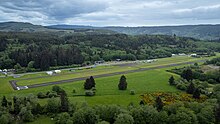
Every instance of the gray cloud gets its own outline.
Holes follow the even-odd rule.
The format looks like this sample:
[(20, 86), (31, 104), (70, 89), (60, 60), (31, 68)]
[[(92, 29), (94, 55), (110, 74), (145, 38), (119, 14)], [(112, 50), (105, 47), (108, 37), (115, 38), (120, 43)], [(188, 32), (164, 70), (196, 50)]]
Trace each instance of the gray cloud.
[(15, 17), (9, 17), (8, 18), (13, 20), (13, 18), (16, 19), (14, 20), (15, 21), (23, 21), (21, 19), (25, 19), (24, 21), (27, 21), (32, 18), (39, 18), (46, 19), (49, 21), (54, 20), (55, 22), (62, 21), (68, 18), (76, 17), (81, 14), (94, 12), (101, 11), (105, 10), (108, 6), (109, 5), (105, 2), (100, 1), (102, 0), (40, 0), (36, 1), (32, 0), (21, 0), (17, 1), (11, 0), (2, 0), (4, 1), (0, 3), (0, 13), (3, 13), (8, 14), (13, 16)]
[(219, 4), (207, 6), (201, 6), (193, 8), (187, 8), (174, 10), (174, 15), (175, 13), (176, 17), (181, 18), (188, 18), (203, 19), (219, 19), (220, 17), (220, 2)]
[(122, 25), (126, 26), (155, 25), (195, 24), (206, 23), (220, 23), (220, 0), (198, 0), (200, 1), (192, 0), (1, 0), (0, 5), (0, 21), (19, 21), (30, 22), (36, 24), (41, 24), (45, 25), (52, 24), (74, 24), (97, 25), (99, 26), (104, 25)]

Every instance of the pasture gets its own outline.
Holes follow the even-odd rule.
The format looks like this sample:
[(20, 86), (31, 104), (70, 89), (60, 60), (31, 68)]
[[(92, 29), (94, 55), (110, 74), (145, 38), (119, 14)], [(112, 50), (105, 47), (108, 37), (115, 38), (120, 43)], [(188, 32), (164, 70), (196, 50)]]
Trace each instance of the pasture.
[[(174, 75), (177, 79), (178, 76), (165, 71), (171, 68), (176, 68), (174, 67), (168, 67), (164, 68), (161, 68), (139, 72), (136, 72), (125, 74), (128, 84), (128, 89), (125, 91), (118, 91), (118, 84), (121, 74), (105, 77), (95, 78), (97, 91), (95, 96), (91, 97), (81, 96), (85, 94), (83, 87), (84, 80), (74, 82), (59, 84), (60, 87), (64, 89), (67, 93), (70, 101), (72, 102), (87, 103), (90, 105), (101, 104), (117, 104), (126, 106), (130, 103), (138, 104), (140, 100), (139, 95), (148, 92), (159, 92), (157, 91), (166, 92), (180, 92), (175, 87), (171, 87), (168, 83), (168, 80), (171, 75)], [(71, 78), (86, 77), (109, 73), (126, 71), (130, 70), (134, 70), (142, 68), (157, 67), (157, 66), (166, 65), (185, 62), (192, 62), (200, 60), (209, 59), (211, 58), (194, 58), (186, 56), (178, 56), (176, 57), (157, 59), (157, 61), (151, 63), (135, 62), (122, 62), (127, 66), (123, 66), (119, 63), (111, 64), (103, 66), (99, 66), (95, 68), (71, 71), (66, 70), (59, 74), (53, 76), (49, 76), (42, 72), (34, 74), (29, 74), (22, 76), (19, 78), (15, 78), (11, 77), (1, 78), (0, 83), (1, 83), (0, 92), (0, 96), (7, 95), (5, 96), (11, 97), (15, 95), (26, 95), (31, 93), (36, 94), (40, 92), (45, 92), (50, 91), (53, 85), (46, 86), (42, 87), (32, 88), (27, 89), (18, 91), (17, 90), (13, 90), (8, 81), (13, 80), (18, 80), (17, 84), (23, 86), (21, 85), (39, 84), (51, 81), (56, 81), (69, 79)], [(130, 95), (130, 90), (135, 90), (135, 95)], [(39, 101), (43, 104), (48, 100), (44, 99)], [(73, 89), (75, 89), (77, 93), (72, 93)], [(180, 66), (185, 66), (184, 64)]]

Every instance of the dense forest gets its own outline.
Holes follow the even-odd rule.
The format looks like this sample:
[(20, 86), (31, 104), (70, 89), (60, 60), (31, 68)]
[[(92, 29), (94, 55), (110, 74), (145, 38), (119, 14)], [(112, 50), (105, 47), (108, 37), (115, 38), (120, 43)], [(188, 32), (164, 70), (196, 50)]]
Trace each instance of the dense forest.
[(220, 46), (217, 41), (207, 42), (191, 38), (179, 37), (175, 36), (157, 35), (141, 35), (133, 36), (122, 34), (75, 34), (63, 32), (64, 33), (40, 32), (25, 33), (23, 32), (0, 32), (0, 69), (8, 68), (7, 69), (11, 68), (20, 69), (24, 67), (25, 71), (44, 70), (48, 70), (50, 67), (78, 65), (87, 65), (93, 63), (96, 61), (103, 60), (108, 61), (118, 59), (124, 60), (149, 59), (161, 58), (166, 57), (170, 57), (174, 54), (183, 53), (187, 54), (192, 53), (211, 55), (213, 55), (213, 52), (220, 52)]

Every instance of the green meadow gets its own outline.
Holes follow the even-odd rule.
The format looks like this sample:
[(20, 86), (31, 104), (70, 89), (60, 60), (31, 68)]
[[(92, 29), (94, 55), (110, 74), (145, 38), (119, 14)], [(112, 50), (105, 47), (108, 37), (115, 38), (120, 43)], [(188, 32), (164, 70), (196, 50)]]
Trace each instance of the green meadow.
[[(117, 75), (113, 76), (98, 78), (95, 79), (96, 83), (96, 95), (92, 97), (82, 96), (85, 94), (85, 90), (83, 88), (84, 81), (80, 81), (69, 83), (59, 84), (60, 87), (64, 89), (67, 93), (70, 101), (73, 102), (83, 103), (85, 102), (90, 105), (101, 104), (117, 104), (121, 105), (126, 106), (131, 103), (138, 104), (140, 100), (139, 96), (144, 93), (149, 92), (180, 92), (176, 88), (169, 85), (168, 80), (171, 75), (173, 75), (177, 78), (179, 77), (174, 74), (165, 71), (174, 67), (169, 68), (163, 68), (154, 70), (150, 70), (139, 72), (129, 73), (125, 75), (127, 79), (128, 85), (128, 89), (125, 91), (118, 91), (118, 83), (121, 75)], [(45, 72), (25, 75), (19, 78), (15, 78), (11, 77), (0, 78), (0, 85), (1, 83), (0, 92), (0, 96), (4, 95), (10, 97), (17, 95), (21, 96), (31, 94), (36, 94), (40, 92), (45, 92), (50, 91), (53, 85), (43, 87), (33, 88), (17, 91), (13, 90), (11, 86), (8, 81), (13, 80), (19, 80), (17, 85), (24, 85), (37, 84), (46, 82), (63, 80), (68, 79), (80, 77), (87, 77), (102, 74), (125, 71), (130, 70), (134, 70), (140, 68), (154, 67), (162, 65), (166, 65), (174, 63), (178, 63), (194, 61), (198, 60), (211, 59), (209, 58), (195, 58), (184, 56), (175, 57), (158, 59), (156, 62), (148, 63), (138, 63), (134, 65), (130, 66), (101, 66), (96, 68), (72, 71), (71, 72), (67, 70), (63, 71), (62, 73), (55, 76), (49, 76), (45, 75)], [(47, 99), (39, 100), (39, 102), (43, 104), (47, 102)], [(135, 90), (135, 95), (130, 95), (130, 90)], [(77, 92), (73, 94), (73, 89)], [(180, 66), (186, 66), (185, 64)]]

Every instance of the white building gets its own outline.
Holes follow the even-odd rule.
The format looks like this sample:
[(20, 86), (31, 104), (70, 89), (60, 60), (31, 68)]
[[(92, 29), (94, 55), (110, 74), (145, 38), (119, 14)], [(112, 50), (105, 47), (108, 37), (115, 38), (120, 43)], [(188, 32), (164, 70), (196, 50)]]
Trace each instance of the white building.
[(184, 53), (180, 53), (177, 55), (182, 56), (186, 56), (186, 54)]
[(55, 73), (61, 73), (61, 70), (54, 70)]
[(198, 55), (196, 54), (190, 54), (191, 57), (196, 57)]
[(172, 56), (176, 56), (176, 54), (172, 54)]
[(145, 62), (150, 63), (154, 61), (155, 60), (148, 60)]
[(45, 72), (49, 75), (53, 75), (53, 73), (54, 72), (50, 71)]

